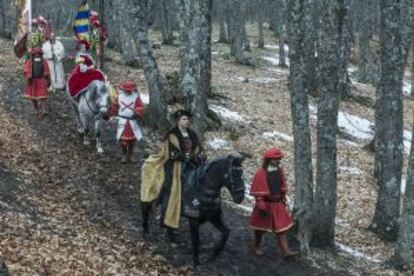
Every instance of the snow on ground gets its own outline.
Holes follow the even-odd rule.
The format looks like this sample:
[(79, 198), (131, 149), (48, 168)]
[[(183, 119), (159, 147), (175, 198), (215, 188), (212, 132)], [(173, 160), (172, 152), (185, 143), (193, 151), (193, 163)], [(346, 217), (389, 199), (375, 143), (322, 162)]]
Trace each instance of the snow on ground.
[(230, 110), (224, 107), (217, 105), (210, 105), (210, 109), (217, 113), (220, 116), (226, 119), (232, 120), (235, 121), (244, 121), (244, 118), (238, 113)]
[(401, 188), (401, 194), (405, 194), (406, 188), (406, 178), (402, 178), (401, 185), (400, 190)]
[(209, 142), (210, 147), (215, 150), (222, 149), (231, 149), (229, 141), (227, 141), (223, 139), (218, 138), (214, 138), (213, 140)]
[(363, 170), (362, 172), (360, 169), (352, 167), (344, 166), (340, 166), (339, 169), (340, 171), (344, 171), (346, 173), (350, 175), (359, 175), (363, 174)]
[(349, 134), (356, 138), (361, 139), (370, 139), (374, 136), (374, 131), (372, 130), (373, 124), (368, 120), (359, 117), (354, 115), (348, 114), (344, 112), (340, 111), (338, 114), (338, 126), (343, 129)]
[(375, 263), (381, 263), (381, 261), (380, 260), (373, 257), (367, 255), (361, 252), (351, 248), (341, 243), (337, 242), (335, 242), (335, 244), (339, 249), (352, 255), (358, 258), (360, 258), (368, 260)]
[(275, 131), (271, 132), (265, 132), (261, 135), (265, 138), (270, 139), (277, 137), (280, 138), (289, 142), (293, 142), (293, 137), (284, 133), (279, 132)]
[(261, 78), (251, 78), (251, 79), (244, 77), (238, 77), (237, 80), (243, 82), (249, 81), (252, 82), (260, 83), (262, 84), (273, 83), (279, 80), (276, 79), (274, 78), (269, 78), (265, 77)]
[[(279, 60), (279, 55), (275, 55), (275, 57), (272, 57), (268, 56), (262, 57), (262, 59), (268, 61), (274, 65), (278, 66), (280, 61)], [(287, 58), (285, 60), (287, 65), (290, 65), (290, 61), (289, 58), (285, 57)]]
[(411, 85), (412, 87), (411, 83), (410, 83), (407, 81), (403, 81), (403, 91), (404, 95), (408, 95), (407, 96), (411, 94)]
[(141, 99), (142, 100), (144, 104), (149, 104), (149, 94), (145, 94), (141, 93), (140, 95)]
[[(267, 44), (263, 47), (265, 47), (265, 49), (269, 49), (272, 50), (277, 49), (277, 50), (279, 49), (279, 45), (271, 44)], [(289, 51), (289, 46), (286, 44), (284, 44), (284, 49), (286, 53)]]

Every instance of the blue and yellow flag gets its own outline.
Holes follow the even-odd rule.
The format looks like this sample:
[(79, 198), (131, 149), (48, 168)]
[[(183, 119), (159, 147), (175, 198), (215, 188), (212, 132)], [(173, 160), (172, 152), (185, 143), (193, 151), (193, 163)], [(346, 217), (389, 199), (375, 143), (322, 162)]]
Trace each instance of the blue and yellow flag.
[(83, 0), (79, 8), (75, 19), (73, 23), (74, 31), (76, 37), (80, 40), (85, 40), (89, 42), (90, 40), (90, 23), (89, 19), (90, 13), (89, 4), (88, 6), (87, 0)]

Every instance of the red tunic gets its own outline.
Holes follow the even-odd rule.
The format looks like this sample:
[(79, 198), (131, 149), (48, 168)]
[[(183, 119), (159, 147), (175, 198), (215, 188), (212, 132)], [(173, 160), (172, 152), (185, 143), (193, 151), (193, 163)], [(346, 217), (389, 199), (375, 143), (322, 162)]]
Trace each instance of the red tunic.
[[(279, 168), (280, 186), (279, 192), (272, 195), (267, 180), (268, 173), (265, 169), (261, 168), (255, 174), (251, 188), (251, 193), (255, 198), (255, 206), (250, 219), (251, 228), (258, 230), (280, 233), (289, 230), (293, 225), (292, 220), (283, 202), (285, 198), (287, 190), (287, 186), (283, 168)], [(261, 215), (265, 212), (265, 216)]]
[[(121, 136), (120, 140), (123, 141), (135, 140), (136, 138), (131, 126), (129, 120), (128, 120), (122, 133)], [(144, 105), (140, 97), (138, 97), (135, 101), (133, 109), (134, 109), (134, 113), (137, 118), (142, 118), (144, 110)], [(117, 98), (111, 106), (107, 114), (111, 117), (117, 114), (118, 114), (120, 108), (119, 99)]]
[(28, 80), (32, 77), (32, 57), (25, 62), (25, 67), (24, 71), (27, 82), (25, 89), (25, 93), (24, 96), (30, 99), (38, 100), (39, 99), (45, 99), (48, 97), (48, 93), (47, 89), (48, 87), (48, 83), (50, 80), (50, 74), (49, 67), (46, 60), (43, 60), (43, 67), (44, 77), (42, 78), (32, 78), (32, 82), (30, 85)]

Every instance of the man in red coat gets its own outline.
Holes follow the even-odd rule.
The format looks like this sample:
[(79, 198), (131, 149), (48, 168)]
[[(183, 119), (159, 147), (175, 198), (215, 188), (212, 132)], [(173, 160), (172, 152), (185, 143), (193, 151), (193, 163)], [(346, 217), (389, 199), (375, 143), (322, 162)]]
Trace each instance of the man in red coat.
[(132, 81), (124, 81), (119, 88), (119, 93), (117, 98), (112, 105), (108, 113), (103, 119), (109, 119), (109, 117), (117, 115), (118, 121), (117, 139), (120, 143), (124, 156), (121, 163), (134, 162), (132, 157), (136, 140), (140, 141), (142, 138), (142, 133), (138, 121), (142, 118), (144, 110), (144, 105), (139, 94), (137, 85)]
[(46, 60), (43, 59), (43, 52), (41, 48), (33, 48), (30, 53), (30, 57), (25, 63), (25, 77), (27, 82), (25, 90), (25, 97), (26, 97), (32, 100), (34, 110), (36, 111), (41, 119), (45, 113), (45, 101), (48, 96), (48, 91), (47, 89), (51, 81), (49, 67)]
[(280, 163), (283, 156), (282, 150), (276, 148), (271, 148), (264, 153), (263, 158), (263, 164), (262, 168), (258, 169), (254, 177), (251, 189), (251, 193), (255, 198), (255, 206), (250, 221), (251, 226), (254, 230), (253, 252), (258, 255), (264, 255), (260, 246), (264, 232), (272, 232), (276, 234), (278, 243), (285, 257), (291, 257), (299, 253), (290, 250), (287, 242), (286, 232), (294, 225), (286, 207), (286, 201), (287, 185), (283, 168)]

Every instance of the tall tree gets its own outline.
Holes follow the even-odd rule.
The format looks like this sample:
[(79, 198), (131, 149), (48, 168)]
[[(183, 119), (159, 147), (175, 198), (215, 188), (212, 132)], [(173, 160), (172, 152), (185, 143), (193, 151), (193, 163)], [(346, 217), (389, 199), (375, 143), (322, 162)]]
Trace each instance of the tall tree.
[(290, 65), (289, 86), (291, 103), (294, 143), (295, 190), (295, 194), (294, 211), (300, 230), (303, 234), (301, 241), (301, 247), (302, 251), (308, 251), (311, 232), (311, 227), (313, 199), (313, 189), (311, 139), (309, 121), (309, 106), (308, 95), (305, 89), (305, 62), (304, 58), (305, 54), (304, 44), (306, 33), (305, 34), (304, 6), (306, 2), (311, 0), (288, 0), (288, 36), (290, 49), (289, 54), (291, 63)]
[(213, 2), (213, 6), (216, 12), (219, 25), (219, 37), (218, 42), (225, 43), (229, 42), (228, 41), (227, 33), (226, 28), (226, 11), (227, 7), (226, 0), (216, 0)]
[(236, 60), (239, 64), (248, 65), (252, 64), (250, 60), (246, 54), (244, 50), (244, 46), (246, 38), (245, 31), (245, 22), (243, 17), (244, 11), (245, 5), (246, 7), (245, 0), (228, 0), (229, 4), (229, 25), (230, 37), (229, 35), (231, 46), (231, 55), (235, 56)]
[(370, 48), (370, 42), (377, 23), (376, 19), (376, 15), (378, 12), (378, 0), (357, 0), (356, 7), (357, 12), (358, 32), (359, 41), (358, 42), (359, 49), (358, 80), (365, 83), (376, 83), (378, 76), (378, 71), (374, 62)]
[(285, 37), (286, 15), (286, 1), (284, 0), (277, 0), (277, 23), (277, 33), (279, 37), (278, 41), (279, 43), (279, 66), (282, 67), (287, 67), (285, 55)]
[(375, 173), (378, 183), (378, 195), (374, 218), (371, 227), (373, 231), (388, 239), (396, 239), (398, 232), (398, 220), (400, 213), (400, 190), (403, 159), (403, 102), (402, 83), (404, 72), (404, 65), (403, 28), (403, 21), (400, 15), (402, 11), (400, 2), (394, 2), (385, 0), (381, 0), (380, 4), (381, 16), (380, 49), (380, 80), (376, 90), (375, 123), (376, 128), (375, 137)]
[(397, 265), (404, 269), (408, 268), (409, 266), (414, 264), (414, 196), (414, 139), (412, 139), (411, 144), (411, 149), (408, 167), (407, 170), (407, 175), (406, 188), (404, 196), (402, 213), (399, 228), (398, 241), (397, 239), (395, 254), (396, 252), (396, 257)]
[(206, 128), (207, 106), (207, 96), (210, 91), (211, 71), (211, 37), (212, 27), (211, 23), (212, 9), (212, 0), (177, 0), (177, 7), (179, 7), (179, 17), (181, 33), (181, 83), (180, 87), (185, 97), (185, 104), (187, 108), (193, 112), (194, 129), (198, 132), (200, 138), (203, 134)]
[(264, 33), (263, 29), (264, 17), (264, 13), (265, 9), (264, 7), (266, 4), (266, 0), (259, 0), (256, 6), (256, 12), (258, 27), (258, 48), (264, 49)]
[(160, 130), (166, 130), (169, 124), (167, 117), (167, 105), (165, 91), (166, 91), (164, 78), (159, 69), (150, 47), (148, 39), (148, 24), (146, 19), (148, 4), (148, 0), (116, 0), (117, 5), (121, 10), (125, 16), (123, 18), (128, 24), (138, 46), (138, 53), (148, 85), (149, 93), (149, 99), (148, 114), (150, 114), (150, 122)]
[(341, 54), (344, 50), (343, 44), (344, 26), (344, 20), (350, 7), (350, 1), (342, 0), (322, 0), (321, 21), (319, 51), (320, 71), (319, 88), (320, 94), (318, 104), (318, 126), (317, 145), (318, 149), (317, 162), (317, 181), (314, 206), (315, 216), (315, 225), (312, 240), (314, 245), (321, 246), (334, 246), (337, 189), (337, 145), (336, 140), (338, 129), (337, 121), (339, 105), (341, 96), (338, 92), (340, 71)]
[(411, 44), (411, 90), (410, 92), (411, 96), (414, 96), (414, 40)]
[(161, 29), (163, 44), (170, 45), (174, 44), (173, 43), (173, 28), (175, 12), (175, 8), (174, 1), (172, 0), (158, 0), (158, 9), (160, 16), (161, 25)]
[(305, 18), (303, 19), (307, 22), (305, 25), (305, 39), (304, 43), (305, 55), (305, 72), (306, 76), (305, 81), (306, 81), (305, 86), (309, 94), (316, 92), (317, 88), (317, 82), (318, 62), (316, 56), (317, 52), (317, 48), (319, 27), (319, 22), (321, 6), (320, 4), (321, 0), (312, 0), (310, 1), (305, 1), (304, 4), (305, 13), (304, 14)]

